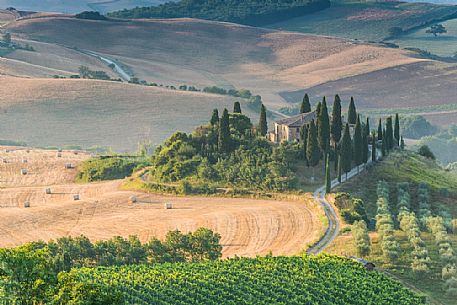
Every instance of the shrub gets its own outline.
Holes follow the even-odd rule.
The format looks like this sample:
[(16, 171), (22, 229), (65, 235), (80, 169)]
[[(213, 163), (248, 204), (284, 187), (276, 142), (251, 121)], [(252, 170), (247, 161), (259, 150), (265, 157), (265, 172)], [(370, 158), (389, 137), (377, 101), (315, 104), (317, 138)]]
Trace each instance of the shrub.
[(418, 154), (432, 160), (435, 160), (436, 158), (432, 151), (430, 149), (427, 145), (422, 145), (418, 150)]
[(79, 167), (79, 171), (77, 175), (77, 181), (84, 182), (88, 182), (108, 180), (122, 179), (131, 175), (135, 169), (147, 166), (149, 164), (146, 160), (138, 158), (127, 158), (117, 157), (102, 157), (92, 158), (83, 162)]

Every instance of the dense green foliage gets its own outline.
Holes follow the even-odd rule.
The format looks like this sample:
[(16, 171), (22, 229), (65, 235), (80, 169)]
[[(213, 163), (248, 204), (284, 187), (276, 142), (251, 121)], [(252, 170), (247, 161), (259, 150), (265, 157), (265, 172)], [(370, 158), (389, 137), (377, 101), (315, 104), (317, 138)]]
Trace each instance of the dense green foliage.
[[(168, 233), (164, 241), (153, 239), (143, 245), (136, 236), (131, 236), (127, 239), (120, 237), (115, 237), (109, 240), (98, 241), (94, 244), (86, 237), (64, 237), (47, 243), (41, 242), (35, 242), (11, 249), (0, 249), (0, 301), (4, 302), (8, 300), (15, 304), (49, 303), (54, 304), (122, 304), (122, 293), (114, 292), (107, 286), (94, 283), (72, 283), (64, 272), (68, 272), (74, 268), (105, 266), (150, 265), (159, 263), (196, 262), (219, 259), (221, 255), (220, 235), (205, 228), (200, 228), (194, 232), (184, 234), (176, 230)], [(77, 299), (88, 303), (78, 303)]]
[(152, 166), (150, 172), (152, 180), (160, 183), (195, 182), (216, 186), (225, 187), (230, 186), (261, 190), (283, 190), (296, 187), (295, 166), (304, 159), (300, 143), (284, 143), (278, 146), (274, 146), (263, 137), (258, 136), (249, 118), (241, 114), (226, 112), (226, 118), (222, 117), (219, 124), (201, 126), (189, 135), (179, 132), (175, 133), (158, 148), (152, 158)]
[(354, 241), (357, 253), (358, 256), (363, 257), (368, 255), (370, 251), (370, 239), (368, 233), (367, 225), (365, 221), (361, 220), (356, 220), (351, 228), (351, 230)]
[(348, 193), (337, 193), (335, 197), (335, 201), (334, 202), (339, 211), (341, 216), (345, 222), (352, 225), (356, 221), (360, 221), (362, 220), (367, 223), (369, 222), (365, 207), (365, 203), (362, 199), (353, 197)]
[(300, 113), (306, 113), (311, 112), (311, 106), (308, 94), (305, 94), (303, 98), (302, 102), (300, 106)]
[(191, 264), (163, 264), (150, 267), (144, 266), (125, 266), (113, 268), (92, 268), (74, 269), (68, 275), (66, 286), (81, 283), (94, 283), (101, 286), (111, 287), (112, 291), (122, 293), (127, 304), (235, 304), (239, 305), (248, 304), (317, 304), (321, 305), (340, 304), (379, 304), (412, 305), (425, 304), (425, 300), (381, 273), (366, 271), (360, 264), (345, 258), (324, 255), (322, 256), (236, 258), (228, 260)]
[(276, 1), (254, 0), (232, 0), (228, 1), (220, 0), (182, 0), (175, 2), (169, 2), (158, 6), (142, 7), (110, 13), (108, 16), (124, 18), (172, 18), (187, 17), (232, 22), (251, 25), (264, 25), (307, 14), (330, 7), (330, 1), (326, 0), (286, 0)]
[(131, 175), (135, 169), (149, 165), (149, 162), (143, 158), (131, 157), (123, 157), (110, 156), (106, 157), (94, 157), (83, 162), (78, 168), (79, 171), (76, 179), (81, 182), (89, 182), (107, 180), (123, 179), (124, 178)]
[(98, 20), (107, 20), (107, 18), (99, 13), (100, 12), (92, 11), (85, 11), (75, 15), (75, 18), (81, 19)]
[(425, 136), (430, 136), (436, 133), (439, 130), (435, 126), (431, 125), (423, 116), (407, 116), (402, 118), (400, 126), (401, 127), (402, 135), (407, 138), (415, 139), (419, 139)]

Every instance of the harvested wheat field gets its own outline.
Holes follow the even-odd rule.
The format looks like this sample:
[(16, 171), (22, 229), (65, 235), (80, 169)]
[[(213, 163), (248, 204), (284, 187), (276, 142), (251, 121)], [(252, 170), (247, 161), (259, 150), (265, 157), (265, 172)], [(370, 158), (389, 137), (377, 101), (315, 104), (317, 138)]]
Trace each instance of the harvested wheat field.
[(112, 148), (116, 151), (135, 151), (140, 141), (151, 140), (155, 145), (160, 143), (176, 131), (190, 132), (198, 125), (207, 123), (214, 108), (218, 108), (221, 114), (223, 108), (232, 109), (235, 101), (241, 101), (243, 112), (256, 123), (258, 115), (249, 109), (243, 99), (236, 99), (232, 97), (194, 92), (189, 92), (106, 81), (58, 79), (32, 79), (9, 77), (0, 77), (0, 139), (6, 139), (25, 142), (29, 145), (42, 147), (51, 146), (78, 145), (86, 148), (96, 145)]
[[(31, 181), (16, 177), (11, 179), (6, 186), (2, 180), (0, 194), (0, 247), (16, 246), (29, 241), (54, 239), (63, 236), (84, 234), (93, 240), (106, 239), (116, 235), (126, 236), (134, 234), (139, 236), (143, 242), (153, 237), (161, 238), (170, 230), (177, 229), (187, 232), (203, 226), (213, 229), (222, 235), (223, 257), (238, 256), (255, 256), (271, 252), (276, 255), (286, 255), (298, 253), (308, 244), (317, 239), (321, 231), (320, 211), (309, 195), (301, 201), (284, 201), (205, 197), (180, 197), (149, 194), (118, 190), (122, 181), (115, 181), (86, 184), (72, 184), (72, 172), (67, 174), (60, 158), (48, 151), (33, 150), (28, 153), (24, 150), (11, 150), (6, 153), (2, 149), (2, 155), (7, 154), (12, 162), (17, 162), (27, 155), (30, 168), (35, 168), (36, 187)], [(63, 151), (62, 158), (76, 165), (88, 155)], [(44, 181), (50, 183), (51, 194), (47, 194)], [(129, 198), (134, 195), (138, 198), (138, 203), (131, 203)], [(166, 202), (173, 204), (170, 210), (163, 209)], [(3, 178), (5, 173), (4, 164), (0, 164)], [(30, 208), (23, 207), (25, 202), (30, 202)], [(80, 200), (73, 200), (76, 194), (80, 195)]]

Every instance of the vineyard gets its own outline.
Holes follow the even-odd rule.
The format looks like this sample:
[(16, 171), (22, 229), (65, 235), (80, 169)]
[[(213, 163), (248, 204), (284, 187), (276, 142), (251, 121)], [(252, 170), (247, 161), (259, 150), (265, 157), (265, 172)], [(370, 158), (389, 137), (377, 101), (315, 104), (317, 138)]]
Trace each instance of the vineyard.
[(73, 300), (72, 291), (69, 287), (79, 287), (83, 284), (100, 287), (100, 291), (109, 291), (120, 304), (236, 304), (354, 304), (425, 304), (425, 298), (415, 294), (397, 282), (378, 272), (369, 272), (356, 262), (341, 257), (323, 255), (319, 256), (289, 257), (276, 257), (238, 258), (200, 263), (190, 263), (160, 264), (152, 266), (137, 265), (106, 268), (91, 268), (73, 269), (70, 273), (59, 277), (64, 284), (60, 283), (60, 290), (57, 296), (66, 301)]

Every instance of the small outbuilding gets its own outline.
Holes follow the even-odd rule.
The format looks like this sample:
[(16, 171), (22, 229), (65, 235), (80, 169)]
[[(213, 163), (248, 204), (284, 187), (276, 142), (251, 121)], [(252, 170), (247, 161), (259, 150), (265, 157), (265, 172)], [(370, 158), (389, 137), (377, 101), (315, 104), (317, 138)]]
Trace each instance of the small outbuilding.
[(371, 271), (375, 269), (375, 264), (371, 262), (361, 258), (353, 257), (355, 256), (350, 256), (349, 258), (357, 262), (363, 266), (363, 267), (369, 271)]

